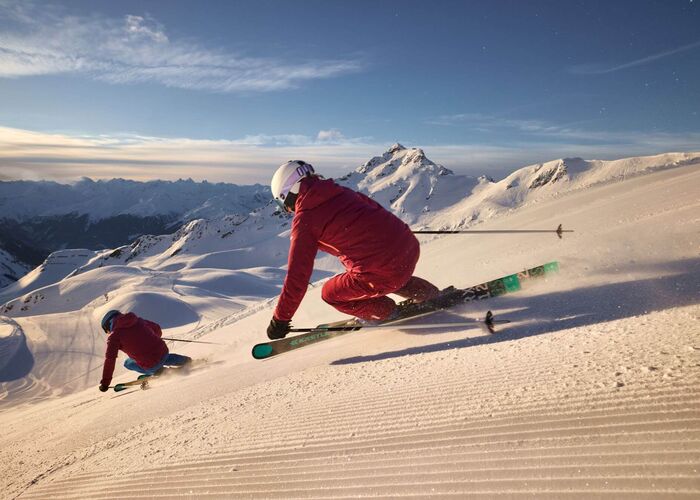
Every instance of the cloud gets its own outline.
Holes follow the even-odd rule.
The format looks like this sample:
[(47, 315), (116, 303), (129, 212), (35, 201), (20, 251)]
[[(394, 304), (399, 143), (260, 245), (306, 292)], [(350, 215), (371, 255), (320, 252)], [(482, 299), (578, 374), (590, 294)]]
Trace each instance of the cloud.
[(88, 136), (44, 133), (0, 126), (0, 171), (6, 178), (31, 179), (71, 180), (86, 176), (97, 178), (121, 177), (141, 180), (156, 179), (174, 179), (191, 177), (199, 180), (220, 181), (242, 183), (267, 182), (277, 166), (291, 158), (300, 158), (322, 167), (331, 177), (354, 169), (372, 156), (386, 149), (386, 145), (367, 142), (370, 138), (352, 138), (331, 143), (308, 136), (296, 134), (268, 135), (251, 135), (237, 140), (210, 140), (152, 137), (128, 134)]
[(338, 143), (346, 141), (346, 139), (340, 131), (336, 129), (331, 129), (329, 130), (321, 130), (317, 135), (317, 139), (319, 142), (332, 143)]
[(568, 69), (570, 73), (582, 75), (596, 75), (612, 73), (629, 68), (644, 65), (655, 61), (664, 58), (700, 47), (700, 41), (695, 42), (666, 51), (655, 54), (625, 63), (616, 65), (609, 65), (598, 63), (585, 64), (573, 66)]
[(546, 133), (556, 129), (557, 127), (545, 123), (544, 121), (531, 119), (517, 119), (507, 118), (496, 115), (491, 115), (476, 113), (460, 113), (462, 114), (444, 115), (427, 121), (428, 124), (442, 126), (465, 126), (483, 132), (492, 132), (504, 129), (511, 129), (523, 132), (538, 133)]
[(12, 78), (36, 75), (65, 74), (79, 75), (113, 84), (151, 83), (178, 88), (219, 92), (274, 91), (295, 88), (308, 81), (329, 78), (360, 71), (364, 65), (358, 60), (311, 60), (292, 62), (275, 58), (250, 57), (184, 40), (171, 40), (162, 25), (152, 18), (132, 15), (117, 19), (93, 15), (80, 17), (67, 15), (58, 8), (47, 6), (37, 7), (34, 3), (2, 0), (0, 4), (0, 19), (6, 26), (0, 36), (0, 77)]
[(161, 25), (150, 19), (147, 20), (141, 16), (127, 15), (125, 19), (126, 23), (126, 30), (128, 34), (133, 35), (143, 36), (157, 43), (166, 43), (169, 41)]
[[(86, 136), (37, 132), (0, 126), (0, 175), (6, 179), (20, 179), (70, 181), (86, 176), (94, 178), (110, 178), (119, 177), (140, 180), (191, 178), (198, 180), (230, 182), (241, 184), (267, 183), (277, 166), (292, 158), (308, 161), (327, 177), (341, 176), (353, 170), (371, 158), (383, 153), (391, 145), (366, 138), (347, 138), (333, 142), (324, 141), (326, 134), (319, 133), (316, 137), (293, 134), (248, 136), (237, 140), (198, 140), (186, 138), (149, 137), (129, 134)], [(567, 139), (552, 141), (543, 136), (538, 139), (509, 141), (508, 146), (485, 144), (415, 144), (424, 149), (429, 158), (457, 172), (477, 175), (486, 174), (499, 178), (522, 166), (558, 158), (576, 156), (587, 158), (610, 159), (675, 151), (697, 151), (700, 143), (700, 133), (675, 134), (659, 133), (618, 133), (613, 143), (605, 139), (609, 134), (589, 132), (584, 143), (576, 139), (576, 133)], [(330, 136), (338, 140), (342, 132)]]

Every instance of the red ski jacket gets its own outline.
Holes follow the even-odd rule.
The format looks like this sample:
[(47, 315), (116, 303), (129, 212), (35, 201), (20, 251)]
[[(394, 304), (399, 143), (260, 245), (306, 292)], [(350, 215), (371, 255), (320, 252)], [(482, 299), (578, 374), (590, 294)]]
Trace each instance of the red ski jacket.
[[(407, 225), (397, 217), (363, 194), (338, 185), (330, 179), (326, 180), (318, 177), (307, 177), (302, 180), (295, 207), (295, 212), (292, 224), (287, 276), (274, 315), (277, 320), (291, 320), (305, 295), (313, 269), (314, 261), (318, 249), (338, 257), (348, 272), (360, 275), (371, 285), (372, 279), (380, 283), (384, 280), (390, 281), (402, 272), (397, 272), (404, 264), (398, 256), (404, 254), (407, 247), (417, 244), (417, 240)], [(397, 283), (396, 288), (400, 287), (403, 283)]]
[(165, 342), (161, 339), (162, 333), (160, 326), (156, 323), (141, 318), (132, 313), (118, 315), (113, 321), (112, 332), (108, 335), (106, 352), (101, 384), (108, 385), (111, 381), (119, 349), (124, 352), (143, 368), (147, 369), (156, 365), (169, 351)]

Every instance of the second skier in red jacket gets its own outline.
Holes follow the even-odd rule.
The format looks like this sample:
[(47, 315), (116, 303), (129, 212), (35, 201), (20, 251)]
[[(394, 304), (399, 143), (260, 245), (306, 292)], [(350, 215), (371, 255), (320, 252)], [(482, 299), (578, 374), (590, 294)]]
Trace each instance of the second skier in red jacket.
[(322, 290), (322, 299), (340, 311), (364, 320), (384, 320), (396, 315), (396, 303), (386, 295), (391, 293), (420, 302), (435, 297), (439, 291), (433, 284), (412, 275), (420, 254), (419, 243), (407, 225), (397, 217), (366, 196), (316, 175), (312, 166), (302, 161), (290, 161), (279, 167), (272, 179), (271, 187), (274, 198), (283, 210), (294, 213), (291, 232), (287, 274), (281, 295), (266, 334), (272, 339), (282, 338), (289, 332), (291, 320), (305, 295), (317, 252), (321, 250), (339, 258), (346, 270), (325, 283)]
[(124, 363), (125, 368), (147, 375), (152, 375), (158, 372), (165, 366), (186, 366), (191, 362), (191, 358), (170, 352), (162, 337), (161, 327), (157, 323), (143, 319), (130, 312), (123, 315), (119, 310), (111, 310), (105, 314), (101, 322), (101, 326), (104, 332), (108, 334), (106, 351), (102, 377), (99, 387), (100, 392), (108, 390), (115, 366), (118, 351), (123, 351), (129, 356)]

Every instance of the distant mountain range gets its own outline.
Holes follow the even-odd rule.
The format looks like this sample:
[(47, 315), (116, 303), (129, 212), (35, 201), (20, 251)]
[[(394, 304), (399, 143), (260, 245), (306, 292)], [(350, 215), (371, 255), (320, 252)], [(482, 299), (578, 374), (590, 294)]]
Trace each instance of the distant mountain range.
[(73, 184), (62, 184), (46, 181), (20, 181), (0, 182), (0, 212), (3, 218), (24, 222), (39, 217), (54, 217), (68, 214), (87, 215), (90, 223), (118, 216), (153, 217), (169, 216), (189, 220), (197, 218), (214, 218), (229, 214), (249, 211), (251, 207), (265, 203), (269, 200), (268, 187), (260, 185), (244, 186), (222, 183), (196, 182), (191, 180), (138, 182), (130, 180), (118, 179), (93, 181), (87, 177)]
[[(191, 180), (138, 182), (120, 179), (101, 181), (83, 179), (71, 185), (43, 181), (39, 182), (23, 181), (0, 182), (0, 248), (10, 254), (14, 260), (32, 267), (38, 265), (53, 251), (66, 248), (88, 248), (96, 250), (120, 246), (146, 234), (162, 234), (176, 231), (183, 223), (200, 218), (218, 218), (230, 214), (245, 214), (269, 203), (268, 189), (262, 185), (242, 186), (221, 183), (195, 182)], [(0, 287), (5, 286), (10, 278), (0, 276)]]

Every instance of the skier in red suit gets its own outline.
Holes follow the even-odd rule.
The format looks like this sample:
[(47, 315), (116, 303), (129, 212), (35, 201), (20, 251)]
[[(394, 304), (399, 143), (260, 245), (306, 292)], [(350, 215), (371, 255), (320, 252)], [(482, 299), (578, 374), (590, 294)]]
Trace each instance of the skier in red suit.
[(339, 258), (346, 270), (325, 283), (322, 290), (322, 299), (340, 311), (363, 320), (387, 320), (397, 315), (396, 303), (386, 295), (391, 293), (420, 302), (435, 297), (440, 290), (426, 280), (412, 276), (420, 254), (418, 241), (405, 223), (367, 196), (315, 175), (312, 166), (302, 161), (291, 161), (279, 167), (272, 179), (271, 186), (274, 198), (283, 210), (294, 213), (291, 232), (287, 274), (281, 295), (266, 334), (272, 339), (283, 338), (289, 332), (290, 323), (306, 292), (317, 251), (321, 250)]
[(105, 314), (101, 322), (101, 326), (104, 332), (108, 334), (106, 351), (102, 377), (99, 388), (102, 392), (107, 391), (112, 378), (119, 349), (129, 356), (123, 364), (128, 369), (143, 374), (152, 375), (158, 372), (165, 366), (185, 366), (191, 362), (191, 358), (170, 352), (162, 337), (161, 327), (157, 323), (140, 318), (133, 313), (122, 314), (119, 310), (111, 310)]

